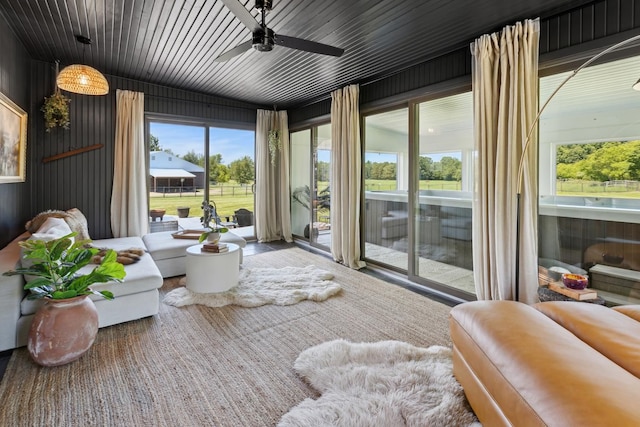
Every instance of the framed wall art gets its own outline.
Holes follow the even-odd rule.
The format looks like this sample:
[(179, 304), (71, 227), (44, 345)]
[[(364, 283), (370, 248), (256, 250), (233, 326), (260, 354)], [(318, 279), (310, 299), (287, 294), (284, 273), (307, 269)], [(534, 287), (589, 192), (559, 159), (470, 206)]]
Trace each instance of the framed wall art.
[(16, 104), (0, 92), (0, 183), (24, 182), (26, 178), (26, 153), (27, 113)]

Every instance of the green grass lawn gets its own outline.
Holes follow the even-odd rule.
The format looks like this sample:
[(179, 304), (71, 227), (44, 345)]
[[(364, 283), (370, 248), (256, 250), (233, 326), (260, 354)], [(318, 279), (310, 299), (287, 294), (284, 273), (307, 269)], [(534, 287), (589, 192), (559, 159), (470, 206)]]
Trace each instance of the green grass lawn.
[[(419, 183), (419, 189), (424, 190), (461, 190), (461, 182), (457, 181), (427, 180), (421, 180)], [(368, 191), (393, 191), (397, 189), (396, 180), (383, 180), (367, 179), (365, 182), (365, 189)]]
[[(205, 195), (201, 191), (196, 194), (192, 193), (184, 193), (181, 198), (179, 195), (166, 195), (166, 197), (153, 193), (150, 198), (150, 209), (165, 209), (167, 215), (177, 215), (177, 207), (190, 207), (189, 217), (200, 217), (202, 213), (201, 205)], [(216, 204), (218, 211), (218, 215), (225, 221), (224, 217), (233, 215), (237, 209), (243, 208), (254, 211), (254, 196), (251, 192), (249, 195), (239, 194), (233, 195), (230, 191), (228, 194), (224, 193), (220, 196), (212, 191), (210, 198)]]

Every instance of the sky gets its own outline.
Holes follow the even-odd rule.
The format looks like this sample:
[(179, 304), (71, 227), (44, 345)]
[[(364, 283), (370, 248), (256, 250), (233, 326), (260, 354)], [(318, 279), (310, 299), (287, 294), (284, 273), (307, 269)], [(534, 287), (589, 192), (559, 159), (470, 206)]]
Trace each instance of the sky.
[[(190, 151), (195, 151), (198, 155), (204, 152), (205, 131), (203, 127), (150, 122), (150, 133), (157, 137), (162, 149), (170, 149), (179, 156), (183, 156)], [(210, 154), (221, 154), (223, 164), (229, 164), (233, 161), (246, 156), (254, 159), (254, 145), (255, 137), (253, 131), (222, 128), (212, 128)], [(395, 154), (366, 152), (364, 161), (397, 163), (397, 158)], [(439, 161), (445, 156), (461, 159), (461, 152), (452, 152), (448, 153), (432, 153), (428, 154), (435, 162)], [(330, 162), (330, 150), (318, 150), (318, 161)]]
[[(158, 138), (161, 149), (169, 149), (177, 155), (183, 156), (190, 151), (200, 154), (204, 154), (205, 127), (150, 122), (150, 133)], [(221, 154), (223, 164), (228, 164), (247, 155), (254, 160), (254, 143), (255, 139), (253, 131), (222, 128), (211, 128), (210, 155)]]

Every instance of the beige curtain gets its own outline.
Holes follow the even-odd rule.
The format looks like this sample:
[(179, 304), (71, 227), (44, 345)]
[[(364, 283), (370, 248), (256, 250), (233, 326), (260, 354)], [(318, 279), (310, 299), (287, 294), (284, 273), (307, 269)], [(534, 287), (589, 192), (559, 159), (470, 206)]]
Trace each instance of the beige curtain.
[[(256, 199), (255, 230), (258, 241), (265, 242), (284, 239), (288, 242), (293, 241), (291, 229), (289, 183), (289, 141), (288, 118), (286, 111), (257, 110), (256, 139)], [(272, 156), (269, 147), (269, 131), (278, 130), (280, 141)]]
[(115, 146), (114, 173), (111, 204), (111, 225), (113, 237), (142, 236), (148, 232), (149, 222), (147, 197), (146, 154), (144, 139), (144, 94), (139, 92), (116, 90), (116, 123)]
[(361, 191), (361, 155), (359, 100), (359, 88), (356, 84), (336, 90), (332, 93), (331, 116), (332, 139), (330, 185), (331, 203), (331, 250), (333, 258), (337, 261), (354, 269), (363, 268), (365, 264), (361, 259), (360, 218)]
[[(472, 68), (476, 157), (473, 214), (473, 252), (475, 285), (478, 299), (515, 299), (516, 269), (516, 217), (518, 169), (527, 134), (537, 114), (539, 23), (537, 19), (506, 27), (501, 33), (482, 36), (471, 44), (473, 59)], [(535, 133), (525, 154), (521, 208), (519, 300), (528, 303), (537, 302), (537, 134)]]

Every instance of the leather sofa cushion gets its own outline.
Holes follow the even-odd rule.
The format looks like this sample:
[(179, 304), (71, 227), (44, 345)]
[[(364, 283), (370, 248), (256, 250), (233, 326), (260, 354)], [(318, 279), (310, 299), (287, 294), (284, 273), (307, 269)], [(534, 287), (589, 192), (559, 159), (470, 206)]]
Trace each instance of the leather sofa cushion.
[[(555, 425), (559, 426), (590, 425), (636, 425), (640, 415), (637, 404), (640, 400), (640, 381), (635, 377), (533, 307), (512, 301), (477, 301), (458, 305), (450, 311), (450, 330), (454, 348), (462, 358), (495, 405), (500, 408), (511, 425)], [(488, 404), (485, 396), (467, 395), (472, 405)], [(472, 383), (465, 388), (465, 374), (459, 378), (466, 393), (474, 389)], [(461, 369), (454, 358), (454, 374)], [(477, 408), (476, 413), (482, 412), (482, 408)]]
[[(619, 312), (600, 305), (566, 301), (550, 301), (536, 304), (534, 307), (572, 333), (605, 356), (640, 379), (640, 322)], [(575, 355), (577, 363), (582, 363), (579, 355)]]
[(640, 322), (640, 305), (625, 305), (621, 306), (617, 306), (612, 308), (614, 310), (621, 313), (626, 315), (634, 319), (639, 322)]

